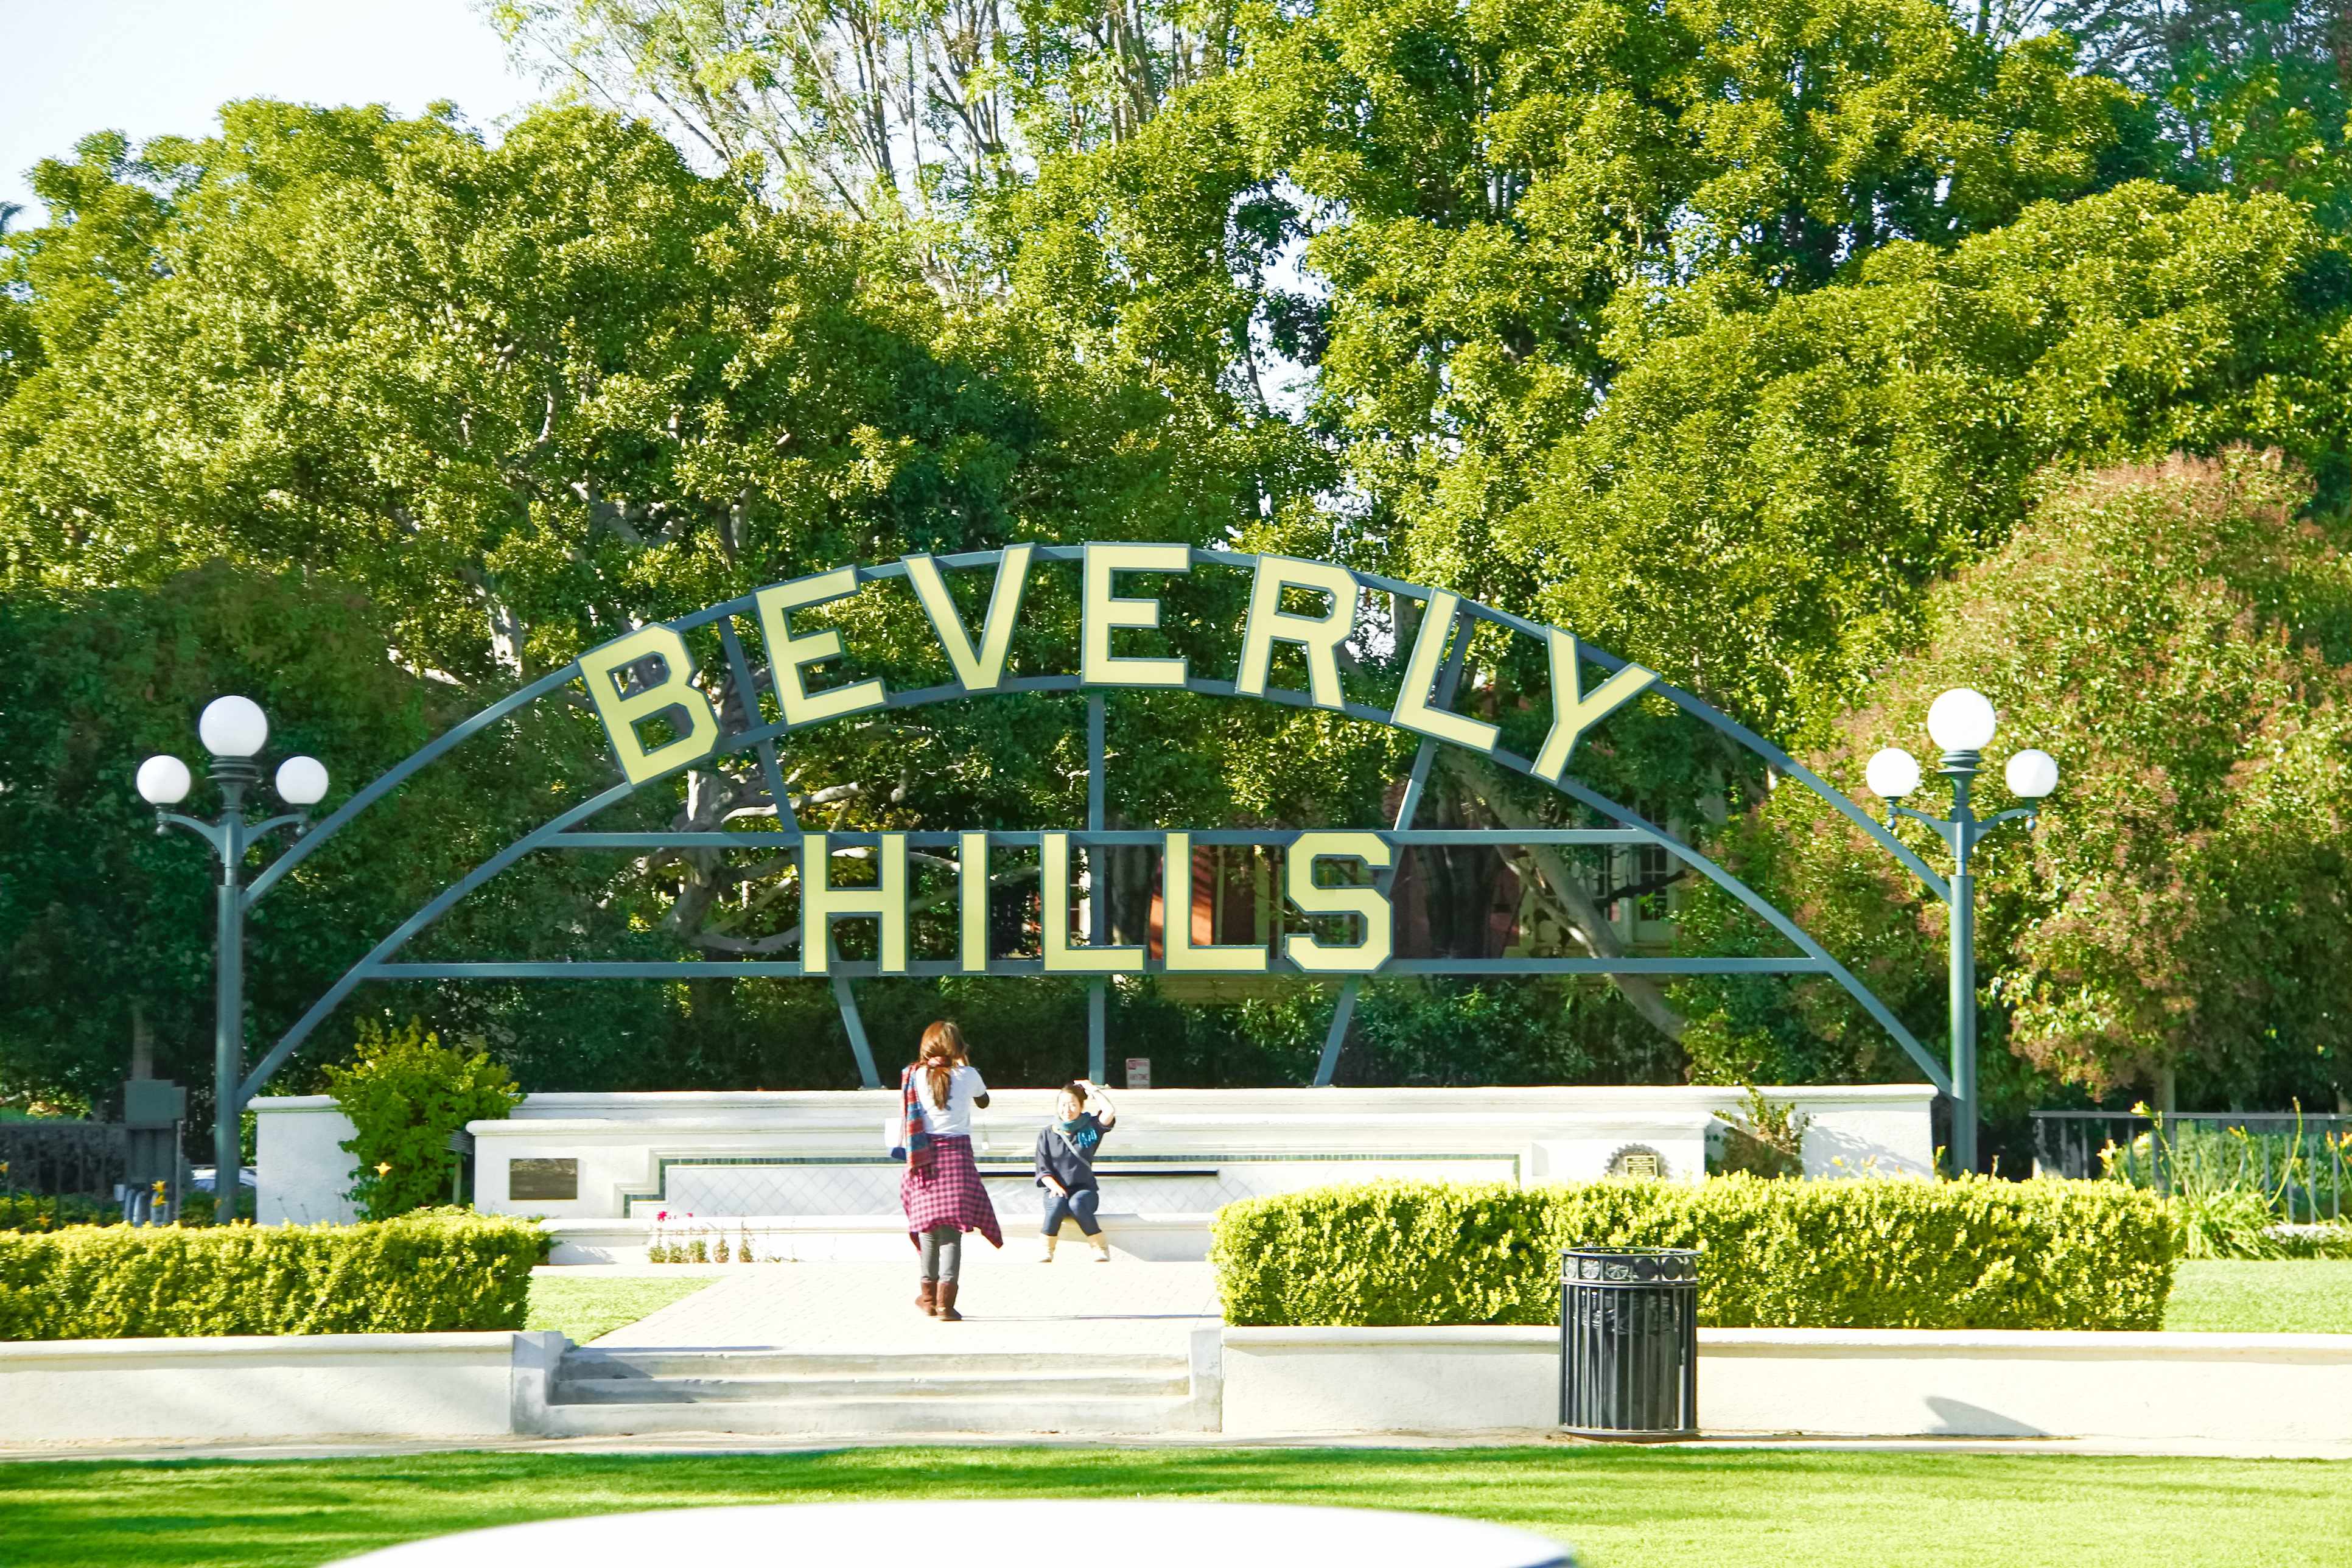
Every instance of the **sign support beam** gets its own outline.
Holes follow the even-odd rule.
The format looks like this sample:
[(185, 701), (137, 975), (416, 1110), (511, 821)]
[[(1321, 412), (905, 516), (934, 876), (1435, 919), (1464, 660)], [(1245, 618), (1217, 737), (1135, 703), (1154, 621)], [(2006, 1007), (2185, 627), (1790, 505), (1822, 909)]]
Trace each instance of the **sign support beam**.
[[(1106, 828), (1106, 765), (1107, 716), (1105, 697), (1097, 691), (1087, 698), (1088, 788), (1087, 793), (1087, 829), (1097, 834)], [(1087, 1077), (1098, 1085), (1107, 1079), (1107, 979), (1098, 977), (1089, 982)], [(1089, 845), (1086, 858), (1088, 885), (1089, 942), (1100, 947), (1108, 941), (1108, 879), (1104, 875), (1103, 851), (1099, 845)]]
[[(1359, 977), (1343, 982), (1312, 1086), (1328, 1088), (1332, 1084), (1362, 983)], [(1438, 742), (1433, 736), (1422, 740), (1393, 823), (1396, 832), (1411, 828), (1435, 758)], [(1457, 690), (1474, 625), (1465, 619), (1457, 619), (1456, 636), (1436, 685), (1436, 706), (1449, 709)], [(1385, 899), (1391, 889), (1402, 857), (1375, 873), (1375, 886)]]

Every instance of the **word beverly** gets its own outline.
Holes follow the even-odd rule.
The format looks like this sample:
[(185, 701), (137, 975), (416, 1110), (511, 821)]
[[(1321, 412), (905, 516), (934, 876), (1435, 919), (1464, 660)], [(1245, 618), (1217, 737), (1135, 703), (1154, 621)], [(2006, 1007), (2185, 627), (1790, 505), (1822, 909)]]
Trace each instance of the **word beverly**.
[[(633, 785), (700, 760), (719, 747), (720, 724), (709, 699), (694, 683), (695, 665), (678, 631), (656, 623), (583, 653), (579, 666), (623, 773)], [(1286, 557), (1257, 555), (1235, 692), (1251, 697), (1265, 693), (1275, 644), (1290, 643), (1305, 654), (1312, 706), (1343, 710), (1338, 651), (1352, 634), (1361, 585), (1345, 567)], [(1111, 648), (1114, 633), (1160, 626), (1158, 599), (1114, 592), (1118, 574), (1186, 574), (1192, 565), (1189, 547), (1161, 542), (1085, 545), (1080, 684), (1106, 688), (1186, 688), (1190, 674), (1181, 657), (1118, 656)], [(762, 589), (753, 596), (786, 729), (795, 729), (884, 706), (888, 697), (878, 678), (811, 691), (803, 671), (844, 654), (839, 631), (795, 632), (793, 612), (849, 597), (857, 588), (856, 568), (845, 566)], [(906, 556), (903, 568), (963, 689), (977, 694), (1003, 689), (1012, 636), (1037, 547), (1024, 543), (1002, 551), (992, 595), (976, 644), (952, 602), (936, 560), (926, 554)], [(1554, 720), (1531, 771), (1557, 784), (1584, 732), (1655, 680), (1654, 672), (1629, 664), (1587, 693), (1580, 679), (1581, 645), (1572, 634), (1546, 626)], [(1496, 726), (1434, 706), (1428, 700), (1461, 603), (1456, 595), (1433, 591), (1390, 723), (1481, 752), (1493, 752), (1500, 737)], [(1283, 595), (1292, 588), (1323, 595), (1325, 607), (1312, 616), (1284, 608)], [(669, 721), (675, 738), (647, 747), (637, 728), (658, 718)], [(658, 679), (644, 677), (650, 663), (663, 667)]]

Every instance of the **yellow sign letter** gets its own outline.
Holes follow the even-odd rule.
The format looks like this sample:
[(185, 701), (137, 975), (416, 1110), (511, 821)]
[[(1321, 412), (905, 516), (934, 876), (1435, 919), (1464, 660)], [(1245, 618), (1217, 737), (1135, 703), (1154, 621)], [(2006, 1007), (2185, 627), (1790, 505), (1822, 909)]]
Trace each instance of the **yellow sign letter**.
[(877, 880), (872, 886), (837, 888), (830, 885), (828, 835), (810, 832), (803, 838), (803, 973), (816, 975), (828, 974), (831, 954), (830, 922), (835, 917), (876, 917), (879, 919), (878, 967), (883, 973), (904, 973), (907, 966), (907, 838), (904, 833), (882, 833), (877, 858)]
[(1002, 554), (979, 645), (975, 647), (934, 559), (927, 553), (904, 557), (907, 574), (962, 687), (972, 692), (992, 690), (1002, 684), (1011, 637), (1035, 545), (1022, 543), (1006, 547)]
[[(708, 698), (691, 683), (695, 667), (680, 635), (667, 625), (649, 625), (581, 655), (582, 675), (625, 777), (633, 786), (707, 755), (718, 742), (719, 726)], [(662, 678), (624, 696), (618, 679), (625, 671), (650, 658), (659, 658), (665, 669)], [(637, 733), (637, 725), (665, 715), (670, 718), (675, 738), (649, 750)]]
[(1657, 679), (1653, 671), (1629, 663), (1588, 694), (1581, 691), (1580, 645), (1573, 634), (1547, 626), (1546, 635), (1549, 659), (1553, 724), (1532, 768), (1536, 775), (1554, 784), (1559, 781), (1582, 734), (1599, 721), (1631, 700)]
[[(1339, 566), (1278, 556), (1262, 556), (1257, 563), (1236, 685), (1238, 694), (1262, 697), (1266, 686), (1275, 641), (1294, 643), (1303, 650), (1307, 666), (1312, 701), (1318, 707), (1339, 710), (1344, 704), (1336, 650), (1352, 632), (1359, 589), (1353, 575)], [(1282, 597), (1285, 588), (1299, 588), (1328, 596), (1328, 605), (1320, 616), (1301, 615), (1283, 608)]]
[[(1457, 616), (1458, 596), (1439, 589), (1431, 594), (1391, 723), (1480, 752), (1493, 752), (1500, 733), (1496, 726), (1429, 705), (1428, 699)], [(1472, 628), (1465, 625), (1460, 635), (1468, 638)]]
[(1181, 687), (1186, 680), (1186, 663), (1182, 658), (1114, 657), (1110, 650), (1111, 633), (1118, 629), (1158, 627), (1162, 605), (1158, 599), (1114, 596), (1113, 574), (1124, 572), (1188, 573), (1191, 553), (1185, 546), (1172, 544), (1090, 543), (1084, 546), (1081, 681), (1087, 686)]
[(841, 599), (856, 591), (856, 568), (846, 566), (758, 591), (755, 603), (784, 722), (793, 728), (883, 705), (886, 694), (882, 681), (876, 678), (814, 693), (807, 691), (801, 673), (804, 667), (840, 657), (844, 651), (839, 631), (832, 629), (803, 636), (792, 631), (788, 618), (793, 610)]
[(1163, 855), (1162, 933), (1165, 967), (1171, 973), (1263, 973), (1268, 968), (1268, 955), (1263, 944), (1193, 944), (1192, 927), (1192, 849), (1189, 833), (1167, 834)]
[[(1043, 965), (1047, 973), (1139, 973), (1145, 964), (1141, 947), (1075, 945), (1071, 942), (1069, 833), (1044, 833), (1041, 854)], [(1101, 899), (1107, 891), (1097, 878), (1091, 895)]]
[(960, 966), (966, 973), (984, 973), (989, 956), (989, 867), (988, 837), (984, 831), (965, 831), (961, 834), (958, 869), (961, 925)]
[(1372, 973), (1387, 962), (1391, 952), (1391, 921), (1390, 901), (1378, 888), (1352, 884), (1319, 885), (1314, 874), (1318, 860), (1352, 858), (1379, 869), (1391, 864), (1391, 848), (1377, 834), (1362, 831), (1319, 831), (1301, 834), (1287, 852), (1286, 890), (1290, 900), (1309, 916), (1355, 915), (1361, 923), (1361, 940), (1351, 947), (1327, 947), (1310, 932), (1291, 934), (1286, 941), (1286, 956), (1300, 969), (1314, 973)]

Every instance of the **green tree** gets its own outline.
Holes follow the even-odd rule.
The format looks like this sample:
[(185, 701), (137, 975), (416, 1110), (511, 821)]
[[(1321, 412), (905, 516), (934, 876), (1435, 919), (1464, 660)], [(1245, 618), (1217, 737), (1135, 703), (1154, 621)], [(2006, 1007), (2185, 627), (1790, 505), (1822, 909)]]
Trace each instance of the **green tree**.
[(357, 1180), (347, 1195), (357, 1203), (363, 1219), (381, 1220), (446, 1202), (461, 1161), (447, 1143), (472, 1121), (504, 1119), (522, 1098), (507, 1069), (480, 1050), (444, 1046), (439, 1037), (412, 1018), (404, 1028), (394, 1031), (371, 1020), (362, 1024), (354, 1061), (325, 1069), (329, 1091), (354, 1127), (354, 1137), (339, 1145), (356, 1158)]
[(2063, 0), (2046, 9), (2046, 23), (2080, 42), (2084, 66), (2121, 79), (2146, 96), (2187, 182), (2248, 193), (2274, 191), (2305, 203), (2336, 233), (2352, 218), (2352, 164), (2347, 163), (2347, 111), (2352, 111), (2352, 5), (2337, 0)]
[[(217, 804), (203, 776), (194, 722), (204, 703), (228, 691), (254, 697), (272, 718), (274, 751), (319, 755), (335, 777), (325, 810), (467, 711), (446, 687), (407, 673), (384, 658), (385, 635), (370, 605), (347, 590), (212, 564), (139, 588), (0, 592), (0, 663), (11, 675), (0, 713), (0, 1091), (102, 1108), (143, 1037), (158, 1072), (192, 1087), (192, 1121), (208, 1122), (213, 1079), (212, 858), (179, 832), (160, 837), (131, 781), (145, 756), (168, 752), (199, 763), (191, 809), (209, 815)], [(482, 736), (316, 855), (254, 910), (248, 923), (247, 1031), (257, 1043), (272, 1042), (349, 962), (455, 874), (537, 819), (593, 759), (564, 726), (524, 721)], [(452, 916), (457, 934), (478, 942), (544, 944), (530, 932), (575, 928), (625, 942), (627, 912), (601, 907), (602, 883), (545, 858), (521, 868), (499, 897), (471, 902)], [(625, 1010), (565, 1019), (560, 997), (547, 1025), (582, 1024), (565, 1043), (590, 1072)], [(516, 906), (538, 906), (533, 924), (513, 921)], [(286, 841), (278, 837), (254, 855), (256, 868)]]
[(1172, 92), (1220, 72), (1231, 51), (1236, 5), (1118, 0), (919, 0), (915, 5), (803, 0), (490, 0), (482, 5), (523, 66), (541, 68), (552, 87), (605, 105), (659, 115), (685, 139), (728, 165), (761, 168), (776, 195), (879, 219), (958, 217), (1005, 184), (1027, 176), (1040, 158), (1130, 138)]
[(2338, 495), (2345, 482), (2347, 367), (2340, 348), (2352, 276), (2338, 247), (2286, 200), (2199, 196), (2137, 183), (2072, 203), (2038, 205), (2011, 226), (1949, 248), (1895, 246), (1868, 259), (1855, 279), (1748, 310), (1671, 300), (1620, 340), (1628, 365), (1599, 416), (1547, 451), (1540, 493), (1496, 529), (1515, 597), (1708, 699), (1769, 736), (1803, 739), (1868, 690), (1874, 670), (1916, 642), (1929, 587), (2000, 547), (2023, 515), (2043, 466), (2140, 460), (2248, 442), (2281, 447)]
[[(366, 600), (386, 677), (436, 692), (435, 713), (474, 710), (611, 635), (824, 565), (1032, 540), (1131, 536), (1222, 542), (1322, 479), (1280, 426), (1224, 418), (1213, 386), (1172, 395), (1129, 359), (1086, 362), (1007, 309), (951, 313), (887, 236), (825, 216), (771, 213), (731, 182), (698, 177), (652, 129), (581, 109), (528, 118), (493, 152), (448, 119), (232, 104), (218, 139), (129, 149), (109, 136), (36, 172), (54, 222), (10, 236), (1, 258), (31, 365), (0, 410), (0, 581), (32, 603), (164, 584), (207, 559)], [(786, 762), (789, 802), (811, 826), (1066, 823), (1084, 809), (1079, 703), (954, 704), (884, 726), (831, 725), (796, 742)], [(560, 886), (601, 888), (593, 919), (530, 902), (534, 881), (509, 873), (424, 938), (415, 956), (761, 955), (797, 943), (796, 881), (770, 857), (707, 851), (620, 863), (569, 855)], [(1114, 723), (1123, 767), (1124, 812), (1217, 821), (1243, 796), (1276, 806), (1317, 784), (1305, 767), (1231, 781), (1190, 761), (1310, 720), (1137, 703)], [(582, 1081), (623, 1069), (597, 1047), (563, 1056), (561, 1001), (496, 991), (407, 1004)], [(739, 757), (644, 794), (603, 825), (709, 828), (778, 812), (757, 764)], [(946, 664), (902, 587), (844, 608), (860, 669), (912, 688), (947, 679)], [(578, 702), (542, 720), (561, 787), (537, 796), (540, 817), (609, 775), (593, 719)], [(680, 1060), (660, 1026), (627, 1012), (589, 1020), (589, 1042), (636, 1041), (638, 1080), (726, 1079), (742, 1060)], [(1075, 647), (1073, 596), (1056, 589), (1034, 601), (1045, 631), (1026, 658), (1065, 659)], [(460, 833), (402, 865), (436, 888), (488, 851)], [(689, 1032), (727, 1011), (707, 985), (664, 992), (655, 1013)], [(1237, 602), (1195, 604), (1172, 635), (1229, 640)], [(347, 963), (391, 919), (320, 928)], [(400, 754), (319, 748), (355, 784)], [(1348, 775), (1345, 789), (1377, 797), (1379, 779)]]
[[(2038, 746), (2061, 759), (2062, 779), (2032, 837), (2013, 829), (1990, 839), (1980, 860), (1979, 966), (1989, 995), (1981, 1047), (1996, 1113), (2039, 1091), (2028, 1072), (2101, 1089), (2178, 1075), (2184, 1104), (2326, 1103), (2352, 1088), (2352, 997), (2344, 937), (2352, 903), (2352, 592), (2340, 531), (2303, 521), (2310, 482), (2278, 458), (2235, 449), (2216, 459), (2183, 459), (2055, 479), (2029, 521), (2003, 547), (1930, 595), (1921, 646), (1888, 664), (1816, 760), (1824, 775), (1854, 785), (1870, 752), (1920, 734), (1933, 696), (1957, 684), (1979, 686), (2001, 711), (2001, 749)], [(1939, 1017), (1943, 910), (1874, 846), (1799, 791), (1781, 790), (1732, 835), (1742, 866), (1812, 918), (1817, 935), (1855, 958), (1926, 1037)], [(1824, 1040), (1870, 1061), (1872, 1025), (1828, 991), (1717, 985), (1685, 1043), (1703, 1073), (1733, 1082), (1812, 1066)], [(1744, 926), (1727, 909), (1699, 900), (1703, 935), (1738, 946)], [(2011, 805), (1994, 771), (1979, 783), (1980, 813)], [(1903, 834), (1936, 859), (1922, 829)]]

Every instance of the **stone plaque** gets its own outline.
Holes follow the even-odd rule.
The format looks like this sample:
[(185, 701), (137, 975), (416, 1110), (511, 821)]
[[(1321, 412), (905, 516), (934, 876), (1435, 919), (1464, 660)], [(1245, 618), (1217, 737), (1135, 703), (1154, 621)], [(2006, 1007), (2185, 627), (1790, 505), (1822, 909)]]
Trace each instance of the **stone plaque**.
[(567, 1158), (519, 1158), (509, 1161), (509, 1200), (576, 1201), (578, 1184), (578, 1159)]
[(1664, 1160), (1657, 1151), (1641, 1145), (1632, 1145), (1619, 1150), (1611, 1159), (1607, 1173), (1614, 1177), (1646, 1180), (1660, 1180), (1666, 1174)]

